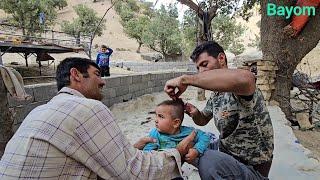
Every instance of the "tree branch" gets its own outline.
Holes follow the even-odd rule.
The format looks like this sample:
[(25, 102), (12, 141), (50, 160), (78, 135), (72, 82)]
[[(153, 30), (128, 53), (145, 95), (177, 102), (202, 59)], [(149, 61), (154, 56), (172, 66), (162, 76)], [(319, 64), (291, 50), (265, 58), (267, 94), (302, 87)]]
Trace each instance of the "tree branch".
[[(301, 59), (307, 54), (315, 47), (316, 47), (319, 42), (320, 38), (320, 14), (318, 13), (315, 15), (317, 16), (309, 17), (310, 18), (300, 35), (293, 39), (289, 41), (288, 41), (287, 45), (290, 46), (295, 46), (296, 52), (295, 57), (296, 55), (297, 59)], [(317, 8), (317, 12), (319, 9), (320, 8)]]
[(209, 19), (210, 23), (211, 21), (217, 14), (216, 13), (218, 9), (218, 7), (216, 6), (212, 6), (209, 10), (208, 12), (209, 16)]
[(182, 4), (183, 4), (187, 6), (196, 12), (197, 14), (200, 18), (201, 19), (202, 19), (204, 12), (200, 7), (191, 0), (176, 0)]

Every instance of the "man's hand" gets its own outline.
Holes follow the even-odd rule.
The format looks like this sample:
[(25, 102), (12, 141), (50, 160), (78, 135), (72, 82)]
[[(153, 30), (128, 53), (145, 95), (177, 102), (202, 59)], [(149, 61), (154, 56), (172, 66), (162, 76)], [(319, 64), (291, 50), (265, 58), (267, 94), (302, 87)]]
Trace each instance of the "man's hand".
[(150, 137), (144, 137), (142, 138), (136, 142), (133, 146), (138, 149), (141, 150), (144, 148), (147, 143), (155, 143), (156, 141), (156, 140)]
[[(176, 100), (182, 93), (186, 91), (187, 87), (187, 85), (183, 84), (183, 77), (185, 76), (182, 76), (175, 78), (167, 81), (165, 85), (164, 90), (172, 99)], [(177, 87), (178, 91), (179, 92), (175, 92)]]
[(176, 147), (176, 148), (179, 152), (181, 157), (182, 157), (188, 153), (190, 148), (192, 148), (194, 144), (193, 145), (193, 141), (196, 135), (196, 132), (195, 131), (191, 131), (193, 132), (191, 133), (179, 143)]
[(191, 164), (191, 163), (194, 159), (198, 157), (199, 153), (196, 149), (192, 148), (191, 147), (185, 157), (185, 161)]
[(185, 111), (186, 115), (187, 114), (192, 118), (193, 118), (201, 113), (200, 112), (194, 105), (193, 105), (189, 103), (186, 103), (184, 107)]

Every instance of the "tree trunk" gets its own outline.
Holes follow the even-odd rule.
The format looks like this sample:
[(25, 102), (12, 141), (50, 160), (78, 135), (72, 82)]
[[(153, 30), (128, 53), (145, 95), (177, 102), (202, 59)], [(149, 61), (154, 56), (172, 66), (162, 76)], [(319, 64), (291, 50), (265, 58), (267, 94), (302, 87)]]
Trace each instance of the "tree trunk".
[[(287, 36), (283, 33), (283, 28), (290, 23), (290, 21), (286, 21), (284, 17), (272, 16), (267, 16), (267, 3), (271, 3), (279, 5), (281, 1), (275, 0), (262, 0), (261, 3), (262, 16), (261, 17), (261, 42), (263, 55), (263, 59), (266, 60), (276, 62), (279, 69), (276, 73), (275, 81), (275, 85), (276, 89), (272, 93), (271, 99), (278, 101), (282, 110), (285, 114), (288, 120), (293, 120), (290, 104), (290, 90), (292, 81), (292, 77), (293, 73), (297, 66), (306, 54), (310, 52), (318, 43), (320, 36), (319, 29), (320, 31), (320, 17), (318, 12), (315, 17), (311, 17), (309, 21), (304, 29), (301, 34), (294, 38)], [(292, 5), (292, 1), (284, 1), (281, 5), (290, 6)]]
[(10, 110), (9, 111), (7, 96), (7, 91), (2, 78), (0, 75), (0, 99), (1, 97), (0, 106), (0, 112), (1, 110), (0, 117), (0, 135), (1, 133), (0, 140), (0, 160), (3, 154), (7, 143), (11, 138), (13, 134), (12, 129), (13, 122), (12, 118), (12, 114)]
[(80, 32), (77, 33), (76, 41), (76, 45), (80, 45)]
[[(178, 2), (179, 2), (186, 5), (190, 8), (195, 11), (200, 21), (202, 22), (200, 30), (198, 30), (199, 36), (197, 44), (200, 44), (206, 41), (208, 41), (212, 40), (212, 35), (210, 30), (211, 28), (211, 23), (212, 19), (216, 16), (217, 8), (218, 7), (209, 7), (211, 8), (207, 11), (203, 11), (200, 7), (199, 9), (199, 5), (195, 4), (192, 0), (178, 0)], [(203, 101), (206, 100), (205, 94), (205, 90), (200, 88), (198, 88), (197, 92), (197, 98), (199, 101)]]
[(138, 53), (142, 52), (140, 51), (141, 49), (141, 47), (143, 43), (140, 43), (139, 41), (139, 45), (137, 50), (135, 51)]

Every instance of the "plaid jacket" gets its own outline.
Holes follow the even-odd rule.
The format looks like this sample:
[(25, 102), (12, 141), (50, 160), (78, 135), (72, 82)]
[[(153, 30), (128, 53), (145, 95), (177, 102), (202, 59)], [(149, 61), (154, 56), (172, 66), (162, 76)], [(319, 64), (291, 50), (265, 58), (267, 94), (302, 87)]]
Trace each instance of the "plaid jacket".
[(38, 107), (31, 111), (7, 145), (3, 156), (0, 162), (0, 179), (95, 179), (99, 176), (104, 179), (171, 179), (180, 175), (180, 156), (177, 150), (173, 149), (163, 152), (143, 152), (136, 149), (131, 145), (121, 131), (109, 109), (99, 101), (85, 98), (82, 94), (75, 90), (65, 87), (50, 101), (46, 104)]

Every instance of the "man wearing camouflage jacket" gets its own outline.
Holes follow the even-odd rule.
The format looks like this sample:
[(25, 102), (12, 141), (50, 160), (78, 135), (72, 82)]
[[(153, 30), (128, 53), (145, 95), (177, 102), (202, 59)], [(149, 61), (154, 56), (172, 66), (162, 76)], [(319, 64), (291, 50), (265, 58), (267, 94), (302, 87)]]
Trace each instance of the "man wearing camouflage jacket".
[(172, 98), (176, 99), (184, 92), (189, 85), (213, 91), (211, 96), (207, 103), (206, 107), (201, 111), (191, 104), (187, 103), (185, 107), (186, 113), (190, 115), (196, 124), (202, 126), (206, 125), (212, 118), (220, 133), (219, 151), (210, 150), (205, 152), (198, 162), (194, 164), (198, 167), (200, 173), (201, 179), (267, 179), (272, 162), (274, 145), (272, 123), (261, 92), (255, 85), (255, 77), (250, 71), (238, 69), (228, 69), (226, 56), (222, 47), (215, 42), (210, 41), (197, 46), (190, 58), (195, 62), (199, 73), (194, 75), (184, 75), (167, 81), (164, 91)]

